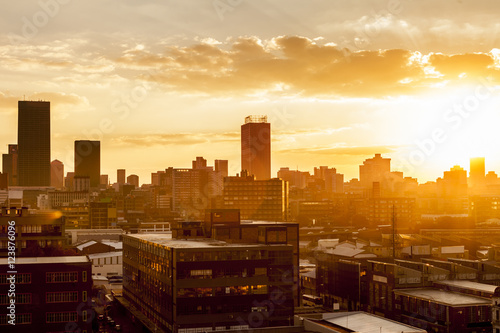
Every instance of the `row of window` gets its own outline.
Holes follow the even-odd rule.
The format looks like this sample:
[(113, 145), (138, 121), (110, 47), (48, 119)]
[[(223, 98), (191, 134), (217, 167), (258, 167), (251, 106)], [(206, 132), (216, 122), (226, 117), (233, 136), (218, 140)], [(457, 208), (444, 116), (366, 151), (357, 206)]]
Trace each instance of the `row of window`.
[[(74, 302), (78, 301), (78, 291), (66, 291), (64, 292), (46, 292), (46, 303), (55, 303)], [(16, 304), (32, 304), (32, 293), (17, 293), (14, 298)], [(10, 299), (7, 294), (0, 294), (0, 305), (5, 305), (10, 303)], [(87, 291), (82, 291), (82, 300), (83, 302), (87, 301)]]
[(203, 297), (220, 296), (239, 295), (262, 294), (268, 294), (268, 285), (255, 285), (253, 286), (234, 286), (226, 287), (204, 288), (182, 288), (178, 290), (177, 297)]
[[(19, 273), (15, 275), (15, 283), (18, 284), (27, 284), (31, 283), (31, 273), (23, 273), (19, 274)], [(0, 274), (0, 285), (3, 284), (10, 284), (10, 280), (7, 280), (8, 277), (10, 277), (10, 274)]]
[[(15, 303), (18, 304), (31, 304), (32, 302), (32, 294), (30, 293), (17, 293), (15, 296)], [(0, 294), (0, 305), (5, 305), (10, 303), (10, 299), (7, 294)]]
[[(78, 272), (47, 272), (46, 275), (46, 283), (54, 283), (73, 282), (78, 282)], [(86, 271), (83, 272), (86, 273)]]
[[(32, 314), (30, 313), (27, 313), (23, 314), (16, 314), (15, 319), (15, 323), (16, 325), (25, 324), (31, 324), (32, 320)], [(12, 325), (7, 322), (11, 320), (6, 314), (2, 314), (4, 315), (0, 315), (0, 325)]]
[[(78, 282), (78, 272), (46, 272), (46, 283), (53, 283), (74, 282)], [(31, 273), (19, 273), (15, 275), (15, 284), (31, 284)], [(11, 281), (6, 279), (11, 275), (7, 274), (0, 274), (0, 285), (5, 284), (9, 284)], [(87, 282), (87, 271), (82, 271), (82, 282)]]

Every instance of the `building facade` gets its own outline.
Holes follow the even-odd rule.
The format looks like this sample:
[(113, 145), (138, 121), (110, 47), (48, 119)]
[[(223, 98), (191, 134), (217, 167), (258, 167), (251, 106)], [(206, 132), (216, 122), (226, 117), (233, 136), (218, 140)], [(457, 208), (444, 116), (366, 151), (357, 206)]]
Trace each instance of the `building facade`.
[[(93, 316), (91, 301), (92, 280), (91, 275), (91, 263), (86, 256), (64, 256), (62, 257), (39, 257), (17, 258), (15, 266), (17, 272), (14, 279), (9, 279), (12, 275), (4, 272), (0, 273), (0, 331), (5, 333), (14, 332), (32, 333), (45, 332), (73, 332), (92, 333), (91, 323)], [(9, 323), (12, 319), (8, 307), (11, 303), (11, 298), (15, 303), (15, 326)], [(9, 286), (15, 279), (15, 299), (8, 296)], [(7, 267), (8, 262), (7, 258), (0, 258), (1, 267)]]
[(253, 176), (249, 176), (244, 171), (240, 177), (225, 177), (224, 184), (223, 198), (224, 208), (231, 209), (239, 209), (241, 214), (241, 220), (247, 220), (280, 221), (288, 221), (290, 216), (289, 203), (289, 193), (288, 182), (277, 178), (266, 180), (255, 180)]
[(202, 237), (190, 239), (173, 239), (166, 235), (144, 235), (125, 235), (123, 239), (123, 269), (124, 277), (123, 292), (124, 298), (147, 317), (149, 321), (165, 332), (187, 333), (188, 332), (289, 325), (293, 317), (293, 279), (285, 277), (293, 270), (293, 250), (291, 245), (281, 244), (237, 244)]
[(50, 137), (50, 102), (38, 101), (18, 101), (18, 186), (50, 186), (51, 169), (50, 168), (50, 150), (51, 146)]
[(267, 116), (249, 116), (245, 118), (245, 123), (241, 127), (241, 170), (246, 170), (250, 175), (254, 175), (257, 180), (266, 180), (271, 178), (271, 132), (270, 123), (267, 122)]
[(95, 188), (99, 187), (100, 183), (100, 158), (101, 154), (100, 149), (100, 141), (80, 140), (76, 140), (74, 143), (74, 157), (75, 177), (85, 176), (90, 178), (90, 187)]

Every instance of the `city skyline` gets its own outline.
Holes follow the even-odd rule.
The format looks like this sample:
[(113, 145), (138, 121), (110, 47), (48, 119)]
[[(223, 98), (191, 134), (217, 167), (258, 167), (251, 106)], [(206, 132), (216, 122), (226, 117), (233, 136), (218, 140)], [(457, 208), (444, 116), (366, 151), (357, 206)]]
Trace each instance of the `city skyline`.
[[(497, 47), (499, 26), (493, 18), (497, 4), (489, 0), (475, 5), (462, 0), (436, 6), (431, 2), (392, 1), (384, 2), (361, 1), (355, 4), (316, 2), (306, 7), (298, 2), (211, 2), (169, 1), (157, 4), (102, 4), (97, 14), (89, 4), (53, 0), (42, 3), (14, 4), (5, 9), (6, 19), (1, 23), (2, 63), (0, 71), (5, 79), (0, 86), (0, 110), (4, 117), (0, 138), (7, 153), (7, 144), (15, 142), (17, 100), (51, 100), (52, 158), (64, 162), (66, 172), (73, 170), (73, 141), (78, 140), (99, 140), (102, 144), (102, 173), (110, 175), (112, 183), (117, 169), (122, 168), (146, 181), (152, 172), (169, 166), (188, 167), (193, 156), (229, 160), (230, 175), (240, 171), (239, 127), (246, 115), (265, 114), (272, 126), (272, 176), (283, 166), (311, 172), (316, 165), (334, 167), (350, 179), (356, 177), (359, 163), (377, 153), (391, 157), (394, 168), (422, 181), (433, 180), (455, 164), (468, 168), (470, 157), (484, 156), (487, 170), (500, 171), (500, 160), (493, 148), (495, 124), (500, 120), (495, 110), (500, 102), (497, 94), (499, 58)], [(93, 16), (91, 22), (79, 18)]]

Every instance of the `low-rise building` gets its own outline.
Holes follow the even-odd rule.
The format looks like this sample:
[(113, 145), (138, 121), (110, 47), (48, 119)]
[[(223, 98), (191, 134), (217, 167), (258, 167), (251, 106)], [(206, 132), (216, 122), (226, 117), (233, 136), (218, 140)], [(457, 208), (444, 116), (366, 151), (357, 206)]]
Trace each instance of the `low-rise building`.
[[(0, 273), (0, 331), (4, 333), (15, 332), (77, 332), (88, 333), (92, 332), (91, 322), (93, 317), (91, 305), (91, 290), (92, 286), (91, 269), (91, 264), (88, 258), (84, 256), (63, 256), (59, 257), (34, 257), (17, 258), (15, 264), (16, 273), (4, 272)], [(8, 258), (0, 258), (0, 267), (8, 267)], [(8, 295), (14, 285), (14, 298)], [(15, 304), (9, 309), (10, 304)]]

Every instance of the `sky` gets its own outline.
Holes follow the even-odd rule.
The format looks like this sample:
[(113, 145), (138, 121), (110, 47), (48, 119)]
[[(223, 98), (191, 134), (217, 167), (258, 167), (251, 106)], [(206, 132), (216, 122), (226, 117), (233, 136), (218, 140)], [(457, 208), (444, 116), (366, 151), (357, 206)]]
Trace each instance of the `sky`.
[(66, 171), (73, 171), (73, 141), (87, 139), (101, 141), (101, 174), (109, 174), (111, 183), (116, 181), (116, 169), (125, 168), (128, 174), (138, 174), (142, 183), (151, 183), (151, 173), (170, 167), (189, 167), (196, 156), (204, 156), (212, 166), (215, 159), (228, 159), (231, 176), (240, 171), (240, 127), (247, 115), (267, 115), (272, 131), (272, 171), (274, 176), (281, 166), (308, 172), (321, 165), (335, 167), (347, 180), (358, 176), (359, 164), (376, 153), (392, 159), (392, 168), (422, 182), (434, 180), (456, 164), (468, 169), (469, 157), (486, 157), (486, 170), (500, 173), (498, 125), (500, 121), (500, 26), (498, 1), (459, 1), (395, 0), (380, 1), (206, 0), (88, 0), (32, 0), (6, 4), (0, 14), (0, 140), (2, 153), (6, 153), (8, 144), (17, 142), (17, 100), (49, 100), (51, 104), (52, 159), (63, 161)]

